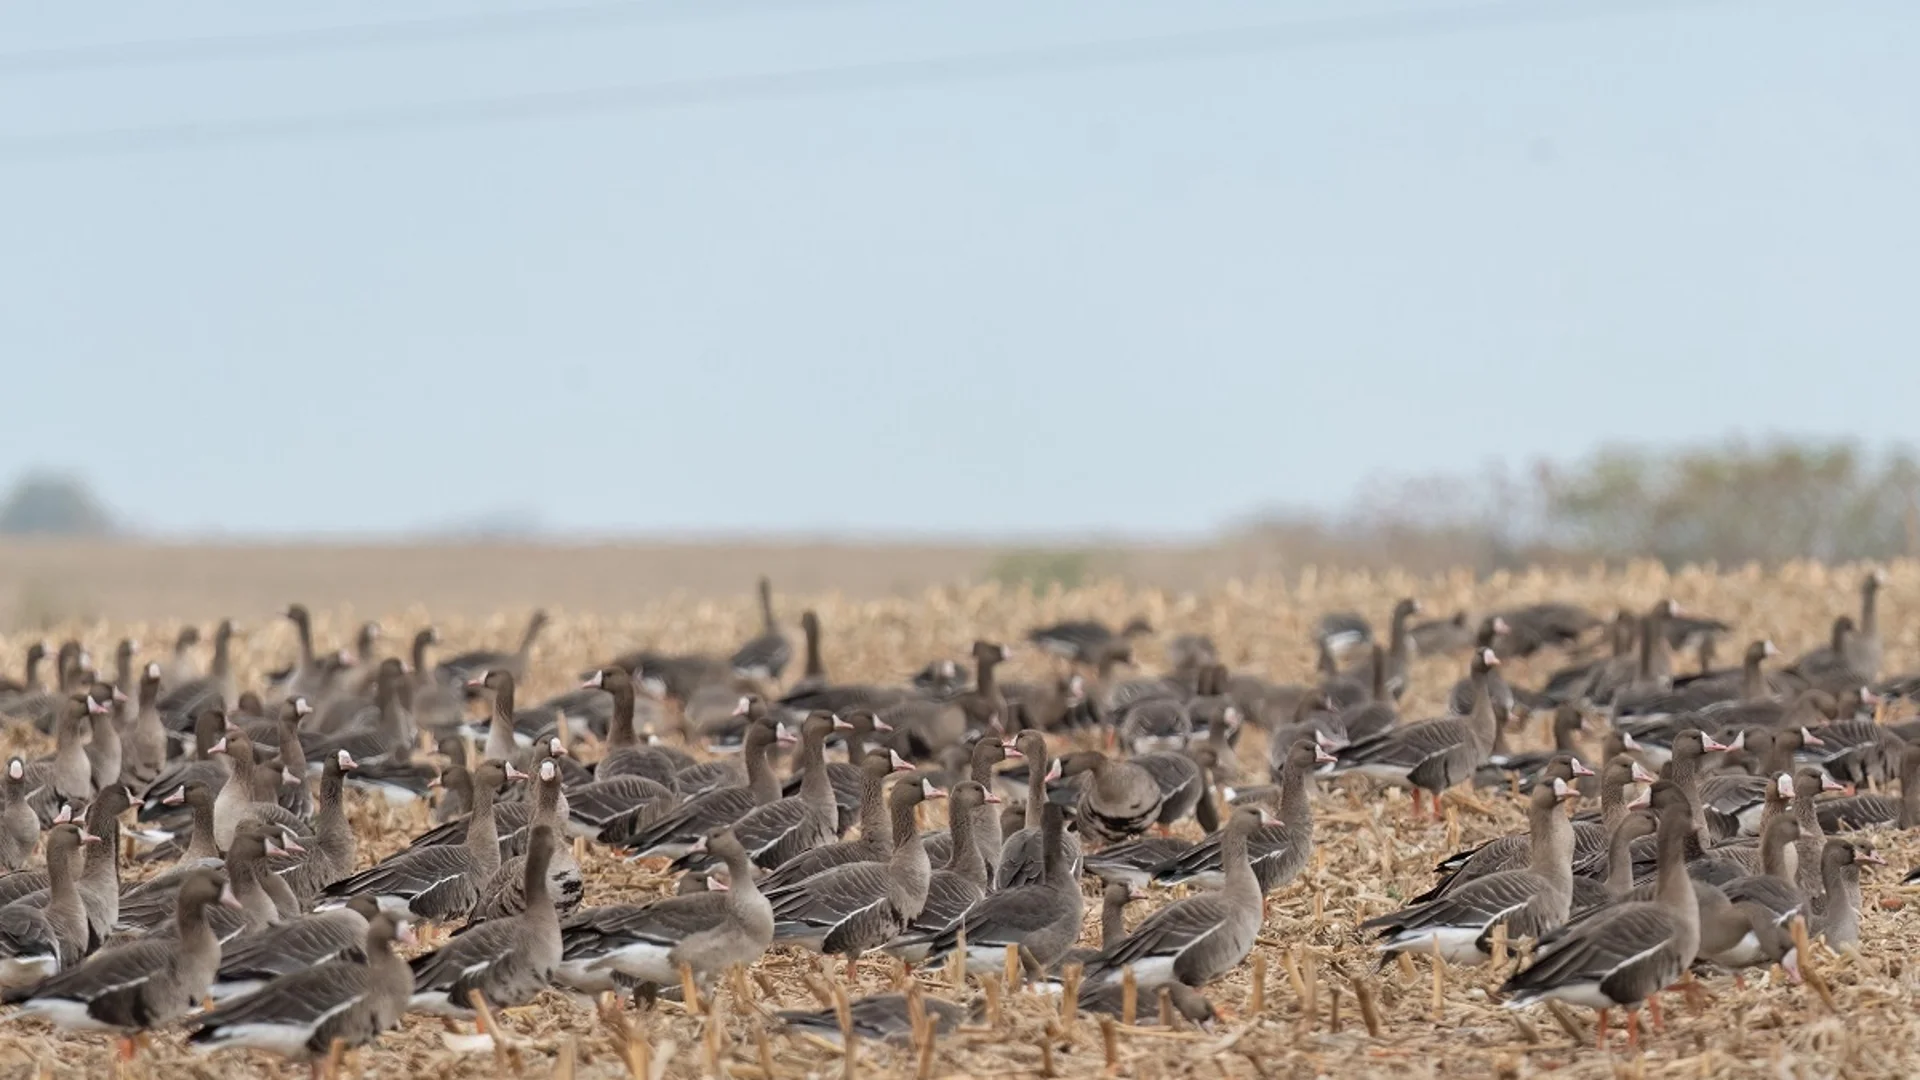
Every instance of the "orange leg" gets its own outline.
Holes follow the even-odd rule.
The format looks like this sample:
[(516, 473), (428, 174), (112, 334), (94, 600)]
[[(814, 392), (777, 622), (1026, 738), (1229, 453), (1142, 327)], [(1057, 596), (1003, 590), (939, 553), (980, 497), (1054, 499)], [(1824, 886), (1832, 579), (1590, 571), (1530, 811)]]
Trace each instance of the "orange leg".
[(1422, 789), (1416, 787), (1412, 789), (1412, 815), (1415, 822), (1420, 821), (1422, 816)]
[(116, 1060), (122, 1063), (132, 1062), (135, 1052), (136, 1044), (134, 1039), (130, 1036), (116, 1039)]
[(1664, 1022), (1661, 1008), (1657, 992), (1649, 996), (1648, 1005), (1653, 1029), (1655, 1033), (1664, 1034)]
[(1609, 1021), (1610, 1009), (1600, 1008), (1598, 1014), (1596, 1049), (1605, 1049), (1609, 1032)]
[(850, 987), (856, 979), (857, 969), (856, 957), (850, 953), (846, 958), (846, 977)]
[(1639, 1044), (1639, 1013), (1637, 1009), (1629, 1011), (1627, 1026), (1627, 1044), (1629, 1051), (1637, 1051)]

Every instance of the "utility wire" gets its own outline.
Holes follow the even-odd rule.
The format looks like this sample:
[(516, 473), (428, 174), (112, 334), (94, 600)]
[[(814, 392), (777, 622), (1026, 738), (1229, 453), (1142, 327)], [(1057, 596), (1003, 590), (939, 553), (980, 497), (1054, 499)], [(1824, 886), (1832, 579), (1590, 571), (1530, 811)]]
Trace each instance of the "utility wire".
[(1332, 46), (1408, 41), (1507, 28), (1580, 23), (1625, 15), (1654, 15), (1724, 5), (1729, 0), (1620, 0), (1550, 5), (1534, 0), (1506, 0), (1474, 6), (1377, 14), (1308, 23), (1265, 24), (1127, 39), (1052, 45), (924, 59), (891, 60), (834, 67), (528, 93), (450, 101), (381, 106), (319, 114), (177, 123), (0, 139), (0, 165), (362, 134), (390, 134), (567, 117), (799, 99), (854, 92), (963, 83), (1003, 78), (1062, 75), (1176, 61), (1221, 59)]

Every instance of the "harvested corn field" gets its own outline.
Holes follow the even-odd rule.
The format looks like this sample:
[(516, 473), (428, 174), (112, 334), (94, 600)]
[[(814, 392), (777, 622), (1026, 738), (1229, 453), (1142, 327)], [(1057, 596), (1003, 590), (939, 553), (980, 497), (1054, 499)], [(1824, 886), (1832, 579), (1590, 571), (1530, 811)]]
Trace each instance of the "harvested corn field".
[[(635, 675), (637, 726), (702, 762), (739, 733), (742, 698), (798, 733), (810, 703), (855, 684), (907, 695), (914, 674), (953, 661), (953, 678), (912, 696), (874, 699), (949, 702), (950, 713), (867, 733), (952, 791), (966, 780), (967, 738), (1010, 739), (1024, 722), (1047, 729), (1046, 753), (1092, 777), (1051, 796), (1072, 806), (1088, 867), (1079, 941), (1102, 945), (1102, 885), (1092, 874), (1118, 817), (1079, 795), (1111, 771), (1102, 761), (1207, 749), (1205, 800), (1230, 831), (1237, 824), (1228, 800), (1268, 781), (1270, 737), (1320, 735), (1319, 771), (1307, 781), (1313, 854), (1272, 889), (1246, 952), (1195, 982), (1200, 997), (1167, 994), (1155, 963), (1169, 954), (1143, 944), (1029, 976), (1017, 955), (996, 965), (947, 959), (907, 967), (877, 947), (862, 951), (849, 980), (843, 958), (777, 943), (746, 970), (717, 974), (690, 1004), (676, 985), (597, 998), (553, 986), (489, 1011), (497, 1039), (477, 1038), (472, 1021), (416, 1013), (314, 1067), (335, 1076), (1906, 1076), (1920, 1057), (1920, 1030), (1911, 1020), (1917, 926), (1901, 879), (1920, 847), (1894, 820), (1833, 834), (1887, 865), (1861, 863), (1857, 937), (1835, 950), (1819, 939), (1848, 901), (1837, 888), (1821, 911), (1784, 930), (1791, 963), (1699, 964), (1692, 990), (1665, 994), (1664, 1024), (1646, 1017), (1629, 1050), (1620, 1009), (1605, 1049), (1596, 1049), (1596, 1013), (1579, 1002), (1504, 1008), (1506, 979), (1526, 963), (1532, 943), (1493, 932), (1488, 964), (1436, 963), (1426, 954), (1378, 966), (1373, 937), (1357, 930), (1436, 884), (1435, 864), (1480, 841), (1527, 832), (1529, 799), (1515, 770), (1498, 766), (1525, 751), (1552, 748), (1561, 704), (1579, 711), (1585, 726), (1562, 731), (1597, 771), (1618, 729), (1643, 735), (1645, 768), (1662, 766), (1672, 717), (1657, 710), (1696, 669), (1702, 636), (1735, 682), (1749, 643), (1771, 640), (1763, 698), (1782, 705), (1773, 723), (1710, 731), (1712, 777), (1763, 768), (1758, 746), (1776, 730), (1878, 725), (1888, 740), (1913, 715), (1891, 678), (1920, 669), (1920, 567), (1896, 564), (1870, 591), (1878, 606), (1861, 611), (1863, 567), (1669, 573), (1650, 567), (1588, 574), (1417, 579), (1404, 574), (1250, 581), (1195, 595), (1140, 591), (1116, 584), (1040, 596), (992, 586), (858, 602), (832, 595), (773, 596), (771, 628), (745, 589), (739, 599), (649, 604), (616, 618), (556, 611), (516, 654), (529, 611), (438, 621), (399, 595), (358, 649), (362, 619), (316, 610), (309, 656), (280, 611), (233, 611), (240, 628), (227, 639), (233, 697), (219, 702), (236, 729), (255, 723), (238, 694), (251, 690), (269, 717), (290, 686), (336, 727), (302, 733), (310, 744), (365, 723), (379, 731), (372, 675), (388, 656), (409, 659), (411, 730), (419, 776), (439, 775), (457, 712), (484, 726), (499, 702), (487, 670), (515, 669), (517, 710), (503, 722), (524, 729), (522, 771), (540, 777), (538, 748), (556, 735), (587, 766), (608, 753), (606, 694), (575, 695), (586, 674), (615, 663)], [(1390, 758), (1342, 736), (1311, 701), (1370, 700), (1369, 680), (1350, 673), (1354, 663), (1393, 663), (1391, 612), (1404, 597), (1422, 609), (1408, 618), (1404, 684), (1391, 725), (1373, 738), (1446, 714), (1484, 628), (1498, 676), (1516, 690), (1499, 747), (1440, 785), (1438, 818), (1365, 766)], [(131, 715), (139, 710), (139, 674), (150, 660), (169, 682), (209, 667), (211, 624), (181, 657), (193, 667), (174, 673), (180, 623), (100, 624), (60, 628), (30, 688), (4, 699), (6, 753), (28, 763), (55, 753), (55, 740), (32, 717), (39, 707), (58, 710), (56, 652), (70, 638), (85, 647), (95, 674), (71, 676), (72, 694), (110, 699), (95, 683), (122, 683)], [(61, 1031), (8, 1006), (0, 1069), (8, 1075), (99, 1076), (115, 1066), (114, 1035)], [(297, 1066), (259, 1049), (191, 1050), (184, 1034), (197, 1025), (193, 1009), (153, 1030), (125, 1067), (135, 1076), (272, 1076)], [(574, 848), (583, 910), (676, 895), (683, 876), (665, 854), (630, 861), (619, 844), (584, 838)], [(429, 801), (349, 783), (344, 791), (360, 871), (404, 849), (431, 826)], [(861, 999), (905, 990), (897, 1040), (838, 1040), (839, 1019), (789, 1027), (780, 1012), (856, 1007)], [(1886, 741), (1878, 756), (1823, 756), (1805, 745), (1790, 767), (1823, 769), (1829, 781), (1898, 793), (1900, 745)], [(1142, 885), (1117, 932), (1135, 931), (1169, 905), (1203, 895), (1202, 881)], [(132, 811), (122, 817), (124, 889), (166, 866), (145, 859)], [(452, 948), (465, 916), (415, 920), (422, 940), (401, 951)], [(1540, 635), (1528, 608), (1551, 600), (1592, 616)], [(1595, 666), (1560, 703), (1532, 697), (1575, 662)], [(1829, 642), (1837, 615), (1854, 620), (1832, 663), (1793, 661)], [(804, 672), (802, 611), (818, 622), (822, 672)], [(1019, 804), (1033, 760), (989, 786), (1007, 803)], [(927, 837), (947, 832), (946, 800), (933, 798), (916, 811)], [(976, 641), (1008, 646), (989, 687)], [(1069, 621), (1097, 620), (1102, 632), (1031, 634)], [(1877, 654), (1873, 672), (1848, 666), (1870, 635)], [(1174, 731), (1139, 706), (1173, 700)], [(1615, 661), (1612, 622), (1640, 635)], [(123, 681), (114, 657), (122, 639), (138, 641)], [(1172, 821), (1175, 837), (1203, 835), (1192, 813)], [(480, 770), (486, 731), (474, 730), (468, 763)], [(1716, 842), (1751, 834), (1714, 818)], [(169, 749), (192, 756), (191, 719)], [(1090, 974), (1108, 968), (1118, 989), (1101, 993)], [(555, 769), (571, 792), (596, 778)], [(29, 639), (5, 641), (6, 657), (25, 656)], [(806, 757), (804, 735), (778, 771)], [(431, 619), (438, 638), (409, 648)], [(1359, 613), (1364, 631), (1328, 614)]]

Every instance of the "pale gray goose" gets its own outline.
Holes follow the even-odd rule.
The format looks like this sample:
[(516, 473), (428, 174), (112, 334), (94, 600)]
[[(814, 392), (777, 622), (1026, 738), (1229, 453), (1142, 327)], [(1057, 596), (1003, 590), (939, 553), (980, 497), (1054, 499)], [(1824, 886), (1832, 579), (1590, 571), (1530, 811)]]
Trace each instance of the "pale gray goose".
[[(990, 879), (997, 871), (1005, 838), (1000, 825), (999, 799), (975, 804), (971, 835), (978, 848)], [(1013, 738), (1003, 741), (988, 734), (980, 737), (969, 754), (967, 778), (991, 790), (995, 782), (995, 767), (1004, 760), (1023, 758), (1023, 753)], [(952, 861), (951, 833), (926, 838), (928, 856), (935, 866), (945, 865)]]
[(413, 986), (409, 1006), (412, 1010), (462, 1017), (474, 1015), (469, 996), (477, 990), (493, 1008), (509, 1008), (528, 1003), (550, 982), (563, 954), (560, 925), (549, 883), (549, 865), (560, 839), (556, 831), (545, 825), (534, 827), (524, 866), (523, 889), (525, 908), (519, 914), (493, 919), (458, 934), (439, 949), (412, 959)]
[(778, 682), (792, 656), (792, 645), (780, 629), (774, 617), (770, 580), (764, 576), (759, 579), (758, 592), (763, 624), (761, 633), (744, 644), (729, 659), (729, 667), (739, 677), (770, 682)]
[(1197, 987), (1217, 979), (1240, 964), (1250, 953), (1263, 920), (1261, 891), (1248, 858), (1248, 838), (1267, 816), (1251, 806), (1236, 809), (1223, 830), (1224, 881), (1220, 889), (1190, 896), (1158, 910), (1120, 941), (1104, 949), (1084, 969), (1089, 986), (1120, 980), (1124, 969), (1131, 969), (1138, 986), (1151, 987), (1177, 982)]
[(1062, 760), (1062, 777), (1072, 777), (1084, 774), (1076, 807), (1076, 819), (1080, 830), (1088, 839), (1102, 843), (1117, 843), (1142, 834), (1155, 824), (1167, 798), (1154, 774), (1133, 761), (1115, 759), (1098, 751), (1082, 751), (1067, 755)]
[(24, 869), (39, 842), (41, 830), (39, 818), (28, 802), (25, 764), (18, 756), (9, 760), (4, 776), (0, 778), (0, 868), (10, 872)]
[[(755, 807), (732, 823), (731, 830), (758, 866), (769, 870), (806, 851), (833, 841), (836, 837), (837, 811), (824, 757), (824, 743), (832, 732), (850, 730), (852, 725), (830, 714), (816, 711), (803, 722), (796, 767), (804, 775), (799, 794)], [(709, 858), (696, 853), (676, 861), (675, 869), (699, 869), (709, 864)]]
[(357, 956), (339, 956), (277, 978), (256, 991), (194, 1018), (188, 1043), (196, 1052), (229, 1047), (265, 1050), (291, 1060), (316, 1062), (328, 1056), (336, 1043), (350, 1049), (365, 1045), (399, 1023), (410, 999), (414, 976), (406, 960), (395, 953), (394, 946), (413, 943), (412, 925), (387, 913), (376, 913), (368, 923)]
[(312, 967), (357, 947), (365, 937), (369, 920), (380, 911), (372, 896), (360, 896), (350, 901), (344, 907), (303, 915), (225, 941), (212, 996), (221, 1001), (257, 990), (273, 979)]
[(844, 956), (849, 979), (854, 976), (857, 957), (892, 940), (922, 913), (932, 872), (917, 826), (917, 810), (924, 799), (944, 798), (947, 793), (924, 780), (897, 782), (887, 798), (895, 847), (887, 862), (847, 863), (767, 895), (775, 917), (775, 941), (800, 945), (824, 954)]
[[(214, 800), (214, 844), (223, 851), (230, 845), (237, 827), (245, 820), (257, 819), (291, 831), (298, 835), (311, 836), (312, 824), (279, 806), (276, 801), (277, 787), (272, 792), (262, 791), (255, 778), (256, 753), (252, 739), (243, 732), (235, 728), (213, 746), (210, 752), (214, 756), (227, 755), (232, 761), (232, 769)], [(283, 767), (279, 772), (297, 782), (298, 778)]]
[(37, 1017), (68, 1030), (110, 1031), (121, 1036), (120, 1055), (123, 1061), (132, 1055), (132, 1034), (168, 1025), (206, 1000), (219, 960), (220, 946), (206, 920), (214, 905), (239, 906), (222, 872), (213, 868), (197, 868), (181, 886), (174, 936), (143, 939), (104, 948), (70, 971), (64, 971), (31, 988), (11, 990), (1, 1000), (22, 1005), (19, 1015)]
[(1085, 902), (1066, 845), (1066, 809), (1050, 802), (1041, 810), (1041, 831), (1044, 875), (1039, 883), (1006, 887), (983, 898), (952, 924), (927, 937), (924, 956), (928, 962), (937, 961), (953, 951), (964, 936), (968, 964), (988, 970), (1004, 963), (1007, 946), (1018, 946), (1028, 966), (1044, 970), (1057, 963), (1079, 937)]
[(563, 951), (558, 978), (569, 987), (594, 993), (613, 988), (610, 979), (616, 973), (640, 982), (661, 985), (678, 983), (681, 964), (690, 967), (697, 982), (704, 985), (733, 965), (752, 965), (772, 942), (774, 922), (770, 904), (754, 884), (752, 862), (729, 830), (723, 829), (697, 841), (696, 846), (709, 851), (727, 867), (729, 889), (681, 895), (646, 903), (584, 909), (569, 918), (562, 928)]
[[(900, 1043), (914, 1037), (911, 1008), (905, 994), (894, 993), (864, 997), (850, 1001), (848, 1008), (849, 1025), (857, 1041)], [(783, 1024), (839, 1045), (844, 1034), (836, 1007), (819, 1010), (782, 1010), (775, 1014)], [(928, 996), (921, 999), (923, 1011), (932, 1032), (935, 1036), (952, 1033), (968, 1018), (970, 1010), (959, 1004)]]
[(1636, 1043), (1638, 1007), (1690, 968), (1698, 952), (1700, 930), (1697, 900), (1685, 863), (1686, 844), (1693, 829), (1692, 814), (1684, 795), (1668, 781), (1655, 784), (1651, 799), (1659, 818), (1659, 869), (1654, 901), (1620, 903), (1537, 943), (1530, 964), (1513, 975), (1500, 987), (1509, 1007), (1518, 1008), (1544, 1000), (1559, 1000), (1600, 1010), (1599, 1042), (1605, 1046), (1607, 1011), (1620, 1006), (1630, 1010), (1629, 1038)]
[(442, 660), (434, 669), (436, 677), (443, 685), (456, 688), (464, 686), (477, 677), (493, 670), (503, 670), (515, 676), (524, 674), (535, 640), (550, 620), (544, 610), (536, 610), (531, 615), (516, 651), (510, 653), (496, 650), (473, 650)]
[[(531, 852), (506, 859), (483, 885), (469, 921), (469, 926), (490, 920), (518, 914), (525, 909), (527, 899), (523, 887), (526, 865)], [(579, 907), (584, 888), (580, 868), (568, 846), (562, 845), (549, 858), (548, 886), (554, 906), (564, 915)], [(535, 832), (544, 827), (564, 836), (564, 830), (558, 807), (560, 788), (558, 764), (551, 758), (540, 763), (533, 780), (536, 792), (533, 812), (527, 827)]]
[(893, 854), (895, 843), (885, 789), (886, 779), (897, 771), (913, 772), (913, 767), (892, 750), (868, 751), (861, 765), (863, 784), (858, 838), (818, 847), (800, 854), (780, 865), (761, 880), (761, 888), (770, 895), (776, 890), (798, 883), (834, 867), (859, 862), (884, 862)]
[(986, 894), (990, 879), (978, 845), (972, 842), (972, 831), (979, 815), (973, 811), (983, 806), (991, 809), (1001, 802), (999, 796), (973, 780), (956, 784), (949, 796), (950, 861), (944, 866), (932, 869), (921, 911), (886, 948), (888, 952), (914, 963), (923, 957), (927, 937), (954, 923)]
[(1477, 965), (1490, 957), (1492, 928), (1504, 922), (1512, 939), (1539, 939), (1568, 919), (1572, 900), (1573, 828), (1560, 805), (1577, 797), (1577, 789), (1557, 777), (1550, 785), (1539, 785), (1529, 798), (1529, 863), (1526, 869), (1503, 871), (1476, 878), (1436, 898), (1361, 922), (1360, 930), (1376, 931), (1383, 960), (1399, 953), (1438, 953), (1450, 964)]
[(632, 856), (639, 858), (659, 856), (676, 859), (690, 851), (700, 840), (718, 829), (729, 827), (756, 807), (772, 803), (780, 797), (780, 783), (772, 770), (767, 754), (775, 744), (793, 741), (774, 723), (763, 719), (752, 724), (745, 733), (743, 755), (748, 782), (714, 789), (692, 799), (678, 809), (657, 820), (641, 825), (618, 818), (605, 827), (599, 837), (601, 842), (625, 847)]
[[(1291, 882), (1312, 859), (1313, 829), (1309, 791), (1314, 774), (1335, 759), (1316, 744), (1304, 740), (1296, 742), (1287, 755), (1277, 796), (1274, 821), (1253, 826), (1246, 838), (1249, 861), (1263, 896)], [(1168, 885), (1194, 882), (1222, 888), (1226, 872), (1225, 835), (1218, 832), (1155, 869), (1151, 876), (1154, 883)]]
[(1419, 795), (1423, 790), (1434, 795), (1434, 814), (1438, 817), (1438, 796), (1442, 792), (1469, 779), (1492, 751), (1496, 734), (1496, 721), (1488, 681), (1500, 662), (1492, 650), (1482, 648), (1474, 656), (1470, 678), (1474, 691), (1473, 704), (1467, 715), (1428, 720), (1395, 728), (1379, 736), (1339, 749), (1334, 773), (1352, 773), (1410, 787), (1414, 794), (1414, 814), (1419, 815)]
[(439, 921), (467, 916), (479, 898), (480, 885), (498, 869), (502, 858), (492, 809), (496, 793), (508, 782), (526, 778), (506, 762), (486, 761), (474, 772), (475, 808), (462, 845), (407, 848), (361, 872), (328, 885), (321, 894), (335, 902), (322, 906), (339, 906), (356, 895), (373, 895), (385, 911), (407, 910), (422, 918)]

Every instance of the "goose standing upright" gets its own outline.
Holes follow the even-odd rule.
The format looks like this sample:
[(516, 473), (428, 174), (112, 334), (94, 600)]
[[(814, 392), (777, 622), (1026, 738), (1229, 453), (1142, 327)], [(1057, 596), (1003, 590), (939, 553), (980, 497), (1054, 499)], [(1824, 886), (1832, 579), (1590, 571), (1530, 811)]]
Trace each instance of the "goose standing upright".
[[(731, 824), (733, 832), (757, 865), (770, 870), (812, 848), (831, 842), (836, 837), (837, 811), (824, 757), (824, 743), (832, 732), (851, 730), (851, 725), (827, 712), (815, 712), (803, 723), (797, 766), (804, 777), (799, 794), (755, 807)], [(709, 860), (695, 855), (684, 868), (699, 868), (708, 864)]]
[(791, 643), (781, 631), (774, 617), (770, 579), (763, 576), (759, 579), (758, 588), (763, 628), (761, 633), (741, 646), (730, 659), (729, 664), (734, 674), (740, 677), (765, 682), (778, 683), (792, 655)]
[(497, 792), (509, 782), (525, 779), (525, 775), (503, 761), (486, 761), (474, 772), (475, 804), (462, 845), (407, 848), (361, 872), (329, 884), (321, 893), (335, 902), (327, 906), (341, 906), (355, 895), (375, 896), (382, 910), (407, 911), (431, 921), (465, 917), (478, 901), (481, 885), (499, 868), (501, 857), (493, 806)]
[(490, 920), (457, 935), (441, 948), (412, 959), (413, 985), (410, 1006), (414, 1010), (461, 1017), (474, 1015), (470, 995), (478, 991), (493, 1008), (510, 1008), (527, 1003), (549, 984), (562, 956), (560, 925), (548, 879), (550, 861), (558, 844), (557, 832), (547, 825), (534, 827), (524, 866), (523, 887), (526, 908), (516, 915)]
[(40, 821), (27, 800), (28, 791), (25, 764), (18, 756), (8, 760), (4, 778), (0, 778), (0, 870), (11, 872), (24, 869), (40, 839)]
[[(1045, 971), (1066, 954), (1080, 934), (1085, 901), (1066, 846), (1066, 809), (1048, 802), (1042, 809), (1040, 830), (1044, 876), (1037, 883), (1006, 887), (983, 898), (952, 924), (924, 939), (926, 961), (936, 961), (957, 949), (964, 938), (967, 963), (990, 968), (1004, 962), (1007, 946), (1017, 946), (1027, 967)], [(921, 943), (910, 939), (899, 944), (919, 953)]]
[(1432, 793), (1435, 820), (1439, 818), (1438, 796), (1446, 790), (1471, 778), (1475, 770), (1486, 761), (1495, 743), (1496, 723), (1488, 679), (1501, 662), (1490, 648), (1480, 648), (1475, 654), (1471, 669), (1472, 705), (1466, 716), (1437, 718), (1395, 728), (1378, 736), (1339, 749), (1334, 774), (1350, 772), (1413, 788), (1414, 816), (1419, 817), (1421, 791)]

